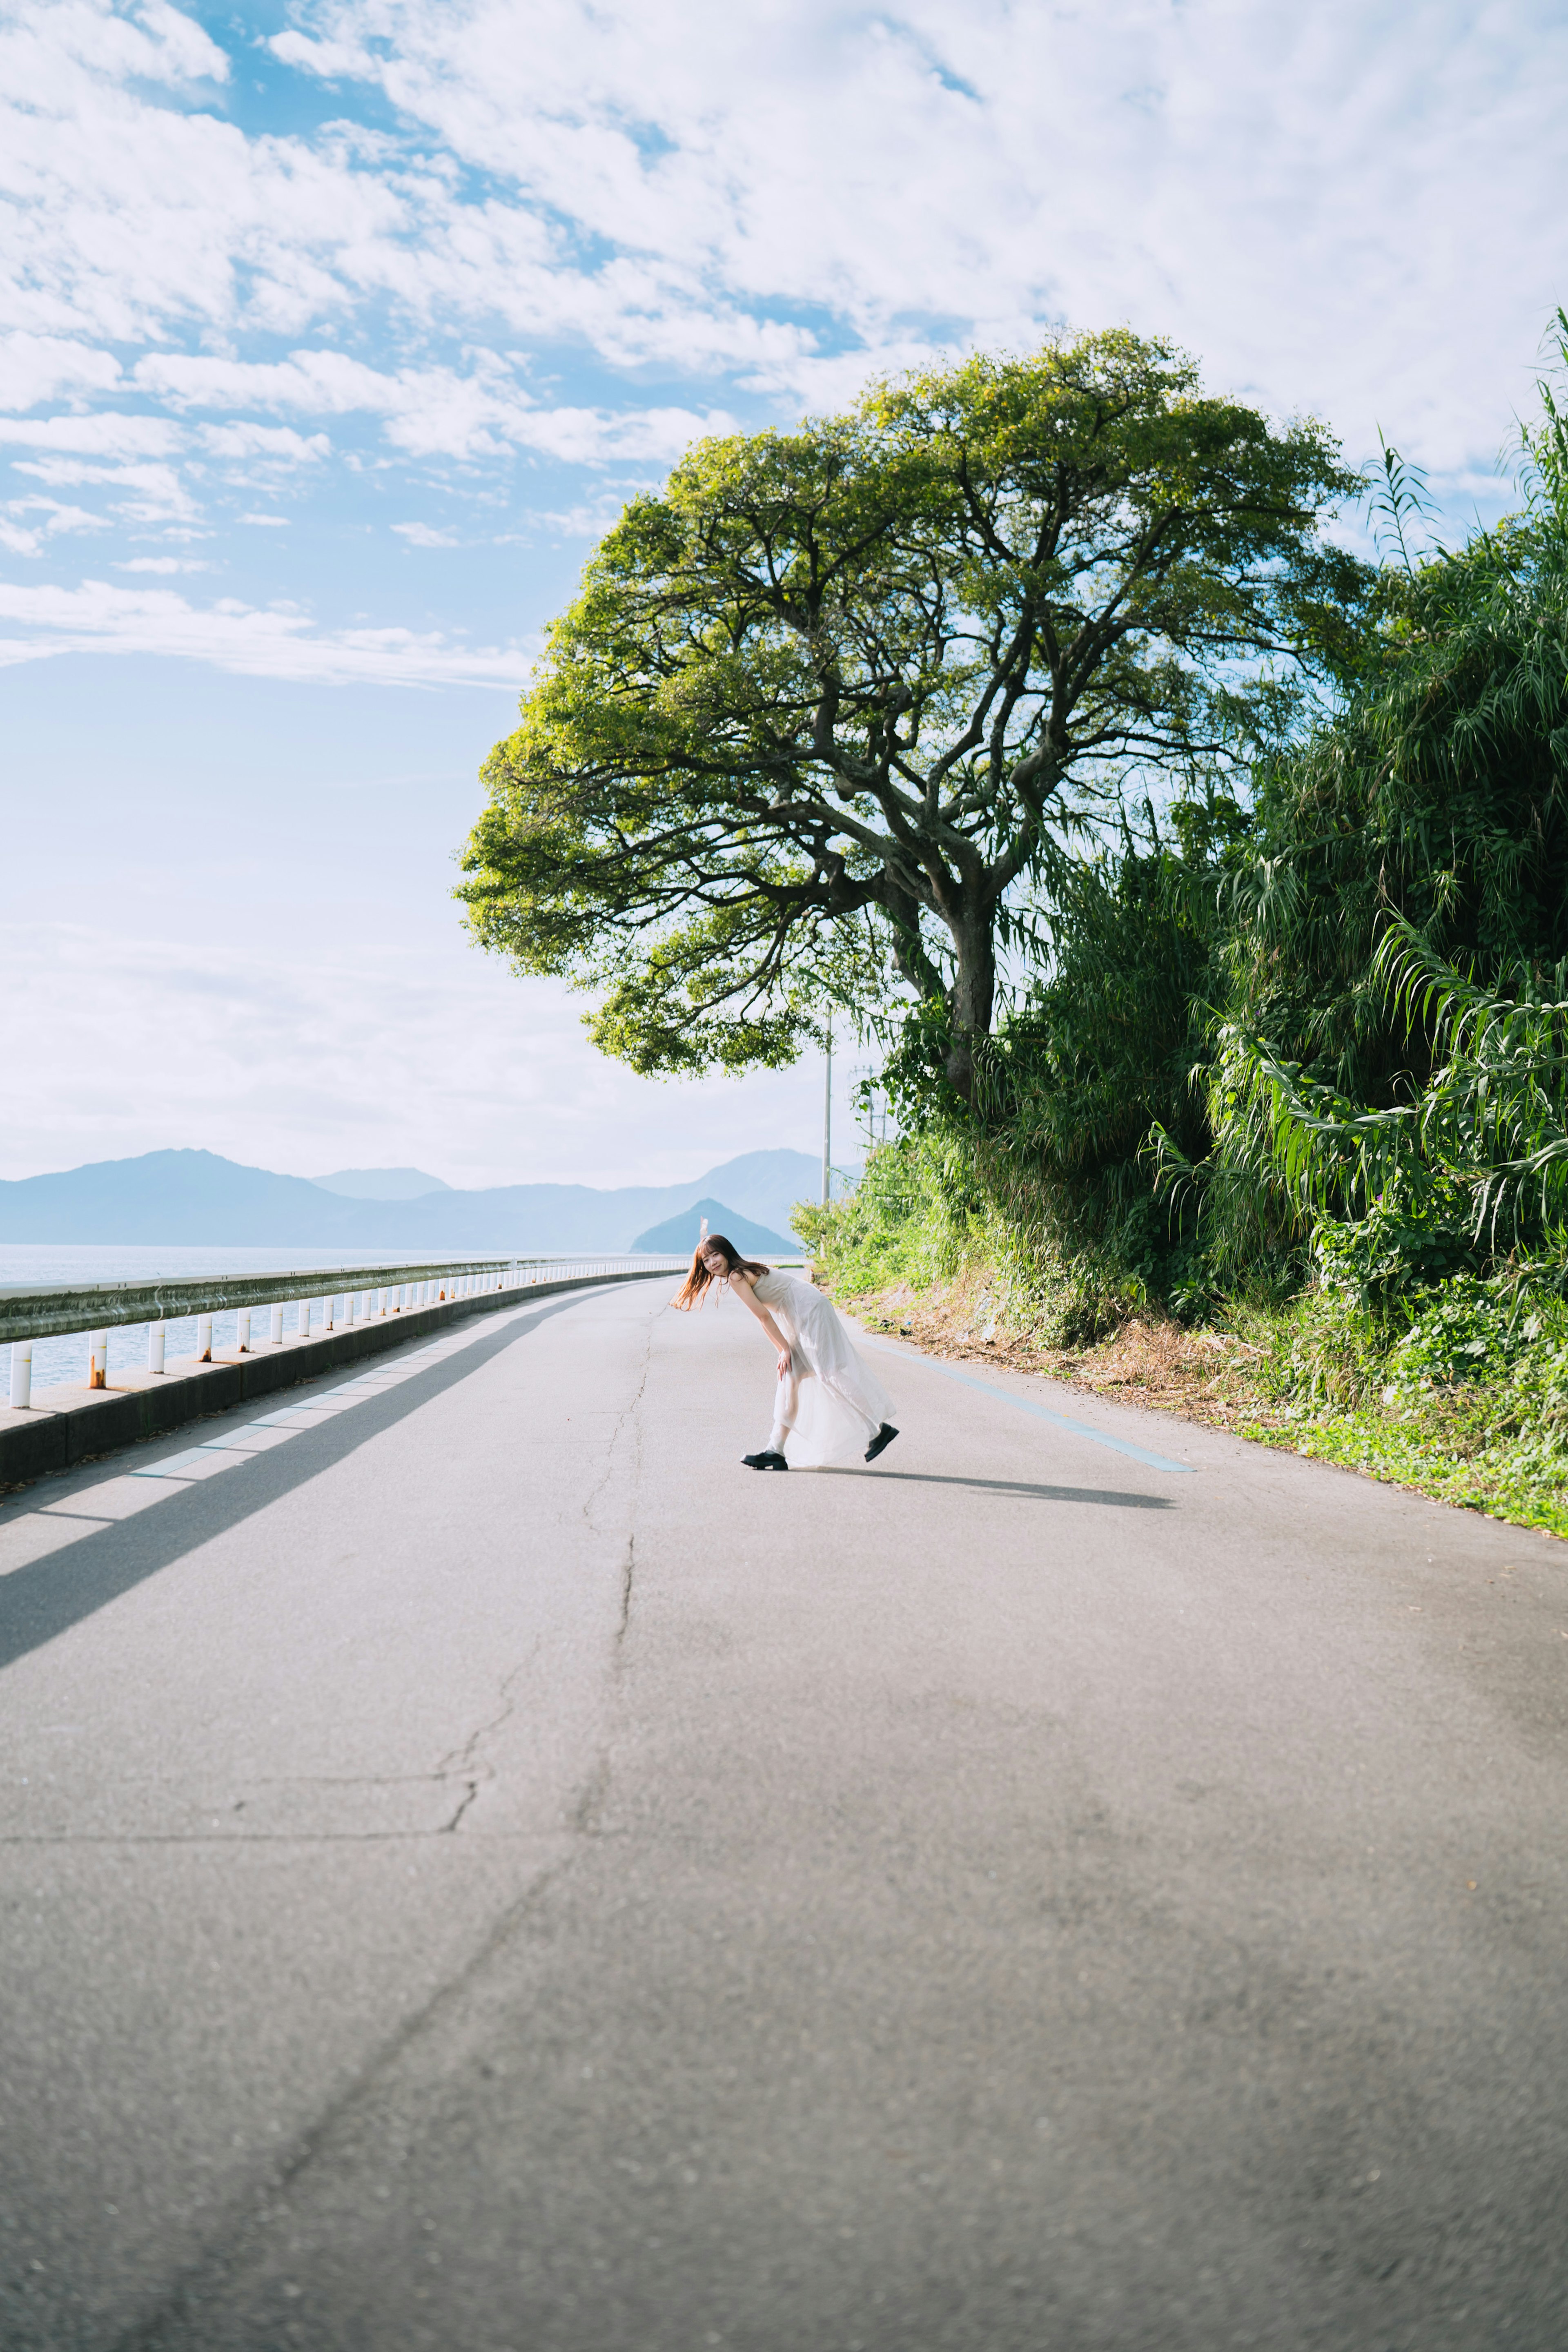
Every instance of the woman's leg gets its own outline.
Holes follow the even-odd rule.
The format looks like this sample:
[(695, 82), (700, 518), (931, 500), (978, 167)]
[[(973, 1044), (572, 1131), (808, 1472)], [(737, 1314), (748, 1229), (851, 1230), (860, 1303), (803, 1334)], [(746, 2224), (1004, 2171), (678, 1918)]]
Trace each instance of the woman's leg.
[(777, 1383), (774, 1421), (764, 1451), (783, 1454), (787, 1433), (795, 1425), (799, 1410), (799, 1377), (792, 1364), (789, 1374)]

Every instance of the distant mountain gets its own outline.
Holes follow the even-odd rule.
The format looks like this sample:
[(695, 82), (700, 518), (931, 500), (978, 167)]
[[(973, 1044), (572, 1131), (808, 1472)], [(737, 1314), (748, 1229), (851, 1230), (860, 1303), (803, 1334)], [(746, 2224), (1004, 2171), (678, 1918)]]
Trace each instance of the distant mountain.
[(413, 1168), (395, 1168), (344, 1170), (308, 1180), (323, 1190), (350, 1198), (378, 1201), (404, 1201), (454, 1190), (445, 1181)]
[(632, 1251), (657, 1254), (683, 1253), (695, 1249), (706, 1217), (709, 1232), (720, 1233), (741, 1252), (759, 1255), (788, 1255), (800, 1246), (745, 1218), (718, 1201), (707, 1197), (636, 1237), (630, 1245)]
[(549, 1255), (583, 1251), (623, 1252), (643, 1233), (705, 1199), (718, 1200), (774, 1236), (788, 1232), (792, 1206), (820, 1191), (820, 1162), (806, 1153), (783, 1149), (746, 1154), (681, 1184), (599, 1190), (586, 1186), (530, 1184), (467, 1192), (449, 1189), (402, 1201), (352, 1199), (303, 1180), (235, 1163), (205, 1150), (169, 1150), (0, 1183), (0, 1242), (328, 1248), (436, 1256), (447, 1253)]
[(340, 1241), (355, 1247), (364, 1206), (325, 1192), (306, 1181), (236, 1164), (204, 1150), (168, 1150), (0, 1184), (0, 1239), (28, 1242), (191, 1244), (328, 1246)]

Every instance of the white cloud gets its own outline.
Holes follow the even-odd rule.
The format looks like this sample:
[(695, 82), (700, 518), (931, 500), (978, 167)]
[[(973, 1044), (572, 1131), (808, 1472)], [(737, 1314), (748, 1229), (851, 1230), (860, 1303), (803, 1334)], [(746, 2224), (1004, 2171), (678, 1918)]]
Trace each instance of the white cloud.
[(685, 407), (646, 408), (620, 414), (593, 408), (560, 408), (534, 412), (517, 438), (542, 453), (569, 463), (593, 463), (620, 459), (670, 463), (696, 438), (737, 430), (737, 419), (725, 409), (699, 411)]
[[(876, 16), (817, 0), (738, 12), (724, 0), (327, 0), (272, 46), (297, 71), (375, 88), (407, 135), (336, 123), (311, 136), (248, 137), (185, 94), (227, 68), (214, 39), (178, 11), (34, 0), (0, 37), (0, 85), (29, 93), (0, 133), (11, 197), (14, 307), (38, 383), (56, 362), (83, 396), (114, 383), (104, 339), (204, 340), (204, 351), (150, 354), (136, 381), (171, 405), (267, 401), (309, 414), (380, 413), (398, 450), (482, 459), (516, 446), (580, 462), (619, 450), (666, 453), (675, 421), (711, 404), (681, 402), (641, 425), (596, 404), (538, 414), (501, 382), (498, 339), (750, 386), (782, 400), (842, 398), (867, 372), (955, 341), (1027, 341), (1048, 318), (1169, 329), (1206, 353), (1217, 378), (1286, 408), (1315, 405), (1367, 442), (1375, 412), (1448, 469), (1488, 457), (1561, 278), (1568, 20), (1527, 0), (1498, 0), (1479, 17), (1450, 0), (1238, 12), (1224, 0), (1121, 0), (1082, 13), (980, 0), (957, 12), (924, 0)], [(390, 302), (417, 334), (463, 337), (448, 362), (386, 371), (340, 351), (226, 359), (214, 342), (340, 328)]]
[(282, 516), (255, 512), (248, 512), (241, 515), (236, 519), (239, 523), (256, 528), (287, 528), (289, 519)]
[[(702, 433), (848, 400), (865, 377), (974, 343), (1026, 345), (1051, 320), (1173, 332), (1201, 354), (1210, 382), (1274, 408), (1325, 415), (1359, 459), (1383, 427), (1460, 505), (1485, 470), (1529, 393), (1535, 339), (1564, 285), (1560, 226), (1568, 200), (1568, 18), (1537, 1), (1329, 0), (1305, 14), (1207, 0), (1110, 0), (1095, 10), (917, 0), (875, 14), (821, 0), (744, 9), (712, 0), (302, 0), (273, 54), (302, 77), (332, 80), (342, 118), (310, 131), (249, 133), (224, 110), (245, 33), (211, 33), (165, 0), (12, 0), (0, 28), (0, 442), (52, 488), (71, 461), (123, 468), (105, 509), (123, 527), (195, 527), (212, 466), (284, 468), (364, 497), (376, 477), (437, 484), (441, 530), (455, 497), (511, 498), (509, 467), (663, 467)], [(551, 488), (549, 530), (572, 537), (601, 509), (592, 480)], [(10, 513), (16, 552), (42, 548), (32, 519)], [(480, 503), (465, 538), (495, 537)], [(373, 93), (375, 129), (350, 119)]]
[(69, 531), (107, 528), (104, 518), (79, 507), (67, 504), (40, 494), (12, 502), (12, 511), (42, 510), (47, 517), (46, 528), (52, 531)]
[[(1024, 340), (1045, 317), (1172, 330), (1206, 353), (1217, 377), (1285, 407), (1315, 404), (1365, 438), (1379, 400), (1442, 466), (1490, 451), (1503, 352), (1519, 367), (1562, 286), (1560, 225), (1567, 186), (1568, 19), (1522, 0), (1475, 14), (1448, 0), (1398, 6), (1335, 0), (1307, 13), (1134, 0), (1075, 13), (985, 0), (958, 11), (925, 0), (877, 16), (808, 0), (787, 9), (539, 0), (329, 0), (274, 47), (298, 68), (371, 84), (450, 153), (513, 192), (511, 206), (568, 220), (613, 249), (613, 262), (572, 276), (577, 327), (611, 357), (657, 356), (737, 313), (789, 303), (832, 314), (866, 353), (932, 341)], [(824, 354), (801, 339), (748, 370), (784, 391), (810, 384)], [(470, 236), (497, 235), (495, 199), (464, 221)]]
[(259, 461), (275, 466), (297, 466), (319, 462), (330, 455), (331, 443), (323, 432), (306, 437), (287, 427), (265, 426), (248, 421), (199, 427), (197, 438), (202, 448), (214, 457)]
[[(243, 405), (305, 415), (381, 415), (388, 440), (411, 456), (495, 457), (514, 446), (587, 464), (618, 457), (674, 457), (700, 433), (733, 429), (728, 413), (676, 407), (636, 409), (622, 414), (600, 408), (537, 406), (517, 384), (514, 371), (494, 352), (473, 352), (467, 377), (445, 367), (382, 372), (334, 351), (305, 348), (277, 362), (248, 362), (204, 355), (158, 354), (141, 361), (134, 373), (138, 387), (164, 399), (183, 413), (203, 407)], [(219, 428), (256, 433), (260, 427)]]
[(420, 521), (408, 521), (392, 524), (392, 530), (404, 539), (410, 545), (423, 549), (447, 549), (456, 547), (460, 542), (454, 532), (433, 529)]
[(27, 0), (9, 10), (8, 39), (14, 62), (68, 62), (98, 74), (178, 87), (204, 79), (221, 84), (230, 76), (228, 56), (185, 14), (162, 0), (132, 0), (130, 6), (117, 7), (107, 0)]
[(140, 527), (191, 524), (199, 511), (174, 467), (157, 463), (103, 465), (82, 459), (49, 457), (16, 461), (13, 471), (41, 481), (51, 488), (99, 484), (111, 489), (110, 510), (122, 523)]
[(383, 410), (399, 403), (399, 379), (332, 350), (303, 349), (281, 362), (250, 362), (203, 354), (156, 353), (139, 361), (133, 373), (138, 387), (181, 412), (195, 408), (251, 406), (319, 414), (345, 414), (359, 410)]
[(165, 557), (140, 557), (118, 562), (114, 568), (122, 572), (143, 574), (169, 575), (204, 571), (210, 567), (201, 560)]
[(6, 511), (11, 518), (34, 514), (41, 518), (35, 526), (16, 522), (5, 525), (6, 543), (21, 553), (34, 554), (41, 551), (46, 538), (66, 533), (109, 529), (107, 519), (77, 506), (66, 504), (40, 494), (8, 501)]
[(509, 647), (465, 648), (439, 632), (364, 627), (321, 631), (295, 608), (256, 609), (231, 597), (200, 608), (171, 590), (126, 588), (89, 580), (74, 588), (0, 583), (0, 618), (36, 633), (0, 640), (0, 667), (66, 652), (152, 653), (200, 660), (234, 672), (330, 684), (360, 680), (411, 685), (461, 683), (520, 684), (529, 661), (524, 650)]
[(120, 386), (120, 366), (113, 354), (71, 340), (18, 332), (0, 337), (0, 409), (22, 411), (55, 398), (116, 391)]
[(523, 518), (527, 531), (504, 535), (507, 543), (539, 534), (558, 541), (577, 539), (597, 541), (617, 521), (625, 505), (642, 485), (628, 483), (612, 494), (563, 509), (528, 509)]
[(39, 494), (9, 501), (7, 510), (14, 516), (40, 512), (46, 519), (37, 528), (52, 535), (66, 531), (109, 529), (114, 526), (157, 526), (166, 534), (193, 536), (188, 525), (196, 509), (173, 467), (159, 464), (113, 466), (76, 459), (49, 457), (16, 461), (12, 471), (43, 482), (51, 488), (99, 484), (112, 490), (107, 515)]
[(103, 413), (89, 415), (63, 415), (44, 419), (0, 418), (0, 442), (38, 449), (110, 458), (131, 458), (163, 455), (178, 448), (184, 437), (180, 427), (168, 420), (152, 416)]

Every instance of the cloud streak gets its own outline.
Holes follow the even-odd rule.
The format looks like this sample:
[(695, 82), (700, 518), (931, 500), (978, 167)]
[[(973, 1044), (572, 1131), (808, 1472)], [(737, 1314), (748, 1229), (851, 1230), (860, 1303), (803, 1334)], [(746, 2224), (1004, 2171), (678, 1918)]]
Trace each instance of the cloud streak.
[[(465, 684), (520, 685), (530, 657), (520, 646), (465, 647), (440, 632), (418, 632), (405, 627), (320, 629), (303, 613), (280, 607), (261, 610), (233, 598), (197, 607), (173, 590), (127, 588), (91, 579), (74, 588), (0, 583), (0, 623), (22, 626), (27, 635), (0, 638), (0, 667), (70, 652), (155, 654), (209, 662), (238, 673), (325, 684), (361, 681), (410, 686)], [(128, 562), (126, 570), (162, 568)]]

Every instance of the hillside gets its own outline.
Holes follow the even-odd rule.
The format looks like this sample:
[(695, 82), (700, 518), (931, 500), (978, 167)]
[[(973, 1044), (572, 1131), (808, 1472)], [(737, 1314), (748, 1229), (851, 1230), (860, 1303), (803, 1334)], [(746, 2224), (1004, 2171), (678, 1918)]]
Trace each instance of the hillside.
[(325, 1191), (350, 1198), (381, 1201), (404, 1201), (455, 1189), (440, 1178), (410, 1167), (340, 1170), (308, 1180)]
[(444, 1190), (402, 1201), (347, 1197), (308, 1181), (245, 1166), (201, 1150), (167, 1150), (0, 1183), (0, 1242), (344, 1248), (400, 1254), (622, 1252), (640, 1234), (706, 1199), (716, 1199), (774, 1236), (787, 1233), (794, 1203), (816, 1196), (820, 1164), (809, 1154), (783, 1149), (746, 1154), (681, 1184), (601, 1190), (580, 1185), (528, 1184), (469, 1192)]
[(800, 1245), (744, 1217), (717, 1199), (705, 1198), (636, 1237), (632, 1245), (634, 1251), (664, 1255), (695, 1250), (706, 1218), (709, 1232), (722, 1234), (739, 1251), (759, 1256), (788, 1255)]

